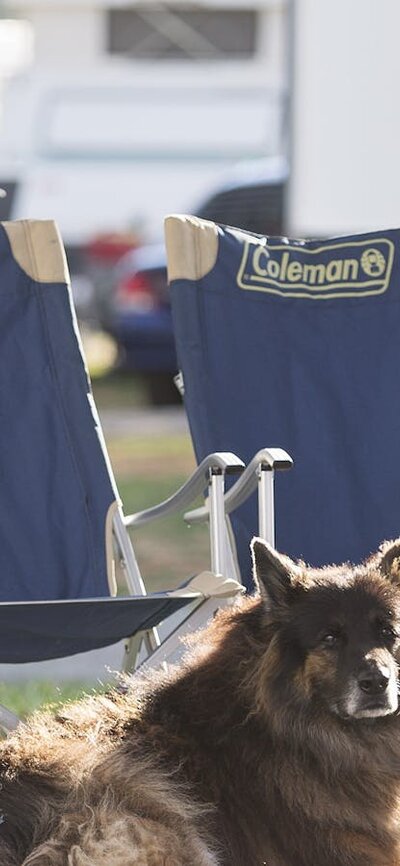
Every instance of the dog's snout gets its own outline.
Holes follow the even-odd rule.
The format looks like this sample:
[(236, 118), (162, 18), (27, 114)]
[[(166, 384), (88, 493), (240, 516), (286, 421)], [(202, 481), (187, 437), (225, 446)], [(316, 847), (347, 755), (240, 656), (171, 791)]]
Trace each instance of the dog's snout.
[(367, 694), (376, 695), (383, 693), (387, 689), (390, 679), (390, 672), (387, 667), (379, 665), (376, 663), (369, 663), (363, 667), (358, 676), (358, 684), (361, 690)]

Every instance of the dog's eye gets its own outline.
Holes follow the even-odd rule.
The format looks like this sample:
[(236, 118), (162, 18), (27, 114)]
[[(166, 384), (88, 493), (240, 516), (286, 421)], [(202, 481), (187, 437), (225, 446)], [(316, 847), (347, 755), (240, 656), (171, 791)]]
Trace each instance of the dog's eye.
[(339, 640), (339, 634), (334, 632), (329, 632), (322, 636), (321, 641), (322, 645), (328, 648), (334, 648), (337, 644)]

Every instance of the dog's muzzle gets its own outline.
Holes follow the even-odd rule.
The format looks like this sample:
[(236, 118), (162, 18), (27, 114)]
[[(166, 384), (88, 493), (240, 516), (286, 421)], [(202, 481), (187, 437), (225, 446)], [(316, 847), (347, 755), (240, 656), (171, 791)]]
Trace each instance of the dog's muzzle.
[(371, 660), (364, 663), (360, 669), (357, 676), (352, 679), (343, 703), (344, 716), (356, 718), (373, 718), (387, 715), (395, 712), (398, 707), (398, 688), (397, 677), (389, 667)]

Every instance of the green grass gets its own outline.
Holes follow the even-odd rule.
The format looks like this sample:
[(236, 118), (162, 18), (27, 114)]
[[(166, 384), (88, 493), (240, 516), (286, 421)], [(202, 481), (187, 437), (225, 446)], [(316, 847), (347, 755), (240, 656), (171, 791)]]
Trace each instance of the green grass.
[[(0, 703), (19, 716), (23, 718), (38, 709), (48, 707), (53, 709), (63, 703), (80, 698), (85, 694), (93, 692), (93, 683), (86, 683), (78, 681), (68, 682), (59, 685), (50, 681), (37, 680), (24, 683), (0, 683)], [(95, 691), (101, 691), (101, 685)]]
[[(108, 442), (110, 456), (126, 514), (146, 509), (169, 497), (183, 484), (195, 467), (195, 460), (190, 439), (185, 433), (165, 436), (153, 436), (145, 438), (121, 437)], [(132, 532), (132, 538), (140, 567), (150, 591), (163, 587), (173, 587), (192, 574), (209, 567), (208, 526), (188, 526), (183, 520), (183, 514), (160, 520)], [(201, 504), (200, 499), (193, 507)]]
[(132, 374), (112, 370), (105, 375), (97, 377), (92, 374), (92, 386), (96, 404), (100, 412), (103, 409), (133, 408), (146, 405), (148, 399), (145, 384), (140, 378)]

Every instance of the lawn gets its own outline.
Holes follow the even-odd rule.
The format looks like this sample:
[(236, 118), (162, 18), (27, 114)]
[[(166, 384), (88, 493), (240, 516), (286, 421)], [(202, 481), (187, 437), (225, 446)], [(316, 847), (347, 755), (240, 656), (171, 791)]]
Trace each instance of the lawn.
[[(183, 434), (141, 439), (115, 439), (109, 443), (109, 451), (126, 514), (142, 510), (167, 498), (182, 485), (195, 465), (190, 441)], [(140, 567), (150, 590), (174, 586), (193, 573), (209, 566), (208, 528), (204, 526), (189, 527), (180, 516), (166, 518), (134, 531), (131, 535)]]
[[(60, 684), (51, 681), (41, 680), (34, 680), (24, 683), (0, 683), (0, 703), (22, 718), (40, 708), (48, 707), (53, 708), (68, 701), (73, 700), (93, 691), (93, 684), (77, 680)], [(100, 690), (100, 686), (96, 685), (96, 691)]]
[[(181, 486), (195, 467), (196, 463), (190, 438), (187, 434), (176, 432), (161, 435), (157, 433), (157, 414), (154, 415), (154, 431), (149, 435), (134, 435), (135, 421), (135, 410), (143, 408), (146, 396), (140, 381), (129, 375), (112, 373), (93, 379), (93, 390), (99, 411), (119, 408), (132, 410), (132, 433), (124, 436), (107, 437), (107, 446), (126, 514), (145, 509), (168, 497)], [(174, 586), (196, 571), (209, 567), (208, 526), (188, 527), (181, 516), (167, 518), (132, 532), (132, 538), (139, 564), (149, 590)]]

